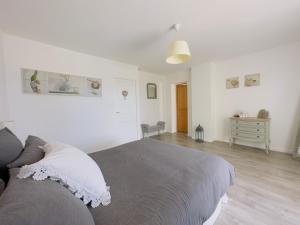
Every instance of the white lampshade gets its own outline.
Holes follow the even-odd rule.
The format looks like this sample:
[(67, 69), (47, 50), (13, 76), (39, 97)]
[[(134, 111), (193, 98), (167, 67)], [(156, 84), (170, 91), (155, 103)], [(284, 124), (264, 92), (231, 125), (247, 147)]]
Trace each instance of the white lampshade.
[(188, 44), (187, 42), (183, 40), (179, 40), (172, 43), (166, 62), (170, 64), (179, 64), (184, 63), (191, 59), (191, 55)]

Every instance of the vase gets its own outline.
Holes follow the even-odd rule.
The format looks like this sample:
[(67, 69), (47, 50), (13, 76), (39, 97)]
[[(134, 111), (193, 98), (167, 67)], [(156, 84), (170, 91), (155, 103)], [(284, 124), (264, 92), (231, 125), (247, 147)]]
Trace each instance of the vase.
[(63, 92), (68, 92), (71, 88), (70, 83), (69, 85), (69, 81), (64, 81), (59, 88), (60, 91)]

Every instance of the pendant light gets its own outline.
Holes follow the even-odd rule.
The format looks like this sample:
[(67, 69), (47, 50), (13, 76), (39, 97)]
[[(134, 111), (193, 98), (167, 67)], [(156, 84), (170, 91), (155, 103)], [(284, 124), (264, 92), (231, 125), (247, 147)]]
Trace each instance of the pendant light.
[[(187, 42), (183, 40), (178, 40), (176, 41), (175, 41), (171, 44), (168, 55), (166, 59), (166, 62), (170, 64), (181, 64), (186, 62), (190, 60), (191, 59), (191, 55), (189, 47)], [(180, 24), (174, 24), (171, 28), (177, 32), (178, 32), (180, 28)]]

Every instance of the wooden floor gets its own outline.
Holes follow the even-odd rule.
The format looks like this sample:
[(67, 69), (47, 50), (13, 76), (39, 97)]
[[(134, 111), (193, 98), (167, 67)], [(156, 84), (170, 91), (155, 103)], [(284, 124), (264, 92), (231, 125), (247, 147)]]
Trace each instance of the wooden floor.
[(224, 205), (220, 215), (217, 220), (216, 225), (234, 225), (238, 224), (243, 225), (300, 225), (300, 161), (293, 159), (291, 155), (275, 152), (271, 152), (267, 155), (261, 150), (253, 148), (235, 145), (231, 147), (226, 143), (222, 142), (205, 143), (200, 144), (183, 134), (171, 134), (167, 133), (160, 136), (151, 137), (163, 141), (193, 148), (199, 149), (203, 151), (218, 155), (222, 157), (234, 165), (236, 172), (236, 180), (234, 185), (228, 191), (229, 202)]

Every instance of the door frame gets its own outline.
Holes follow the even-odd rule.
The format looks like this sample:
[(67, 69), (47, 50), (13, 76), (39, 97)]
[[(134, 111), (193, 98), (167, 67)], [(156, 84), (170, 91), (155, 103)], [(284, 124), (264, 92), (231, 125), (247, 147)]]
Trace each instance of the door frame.
[(190, 97), (190, 85), (189, 81), (181, 81), (183, 82), (179, 82), (171, 84), (171, 133), (176, 133), (177, 131), (177, 113), (176, 94), (176, 85), (181, 84), (186, 84), (187, 86), (187, 102), (188, 106), (187, 109), (188, 125), (187, 123), (188, 129), (187, 128), (188, 132), (187, 134), (190, 135)]
[[(176, 127), (176, 132), (180, 132), (179, 130), (178, 123), (180, 119), (179, 120), (178, 113), (178, 92), (179, 86), (185, 86), (186, 90), (186, 105), (188, 102), (188, 97), (187, 82), (179, 84), (176, 84), (176, 124), (177, 122)], [(186, 125), (187, 127), (186, 132), (182, 132), (182, 133), (186, 133), (187, 135), (188, 131), (188, 107), (187, 105), (186, 112), (186, 120), (187, 118)]]

